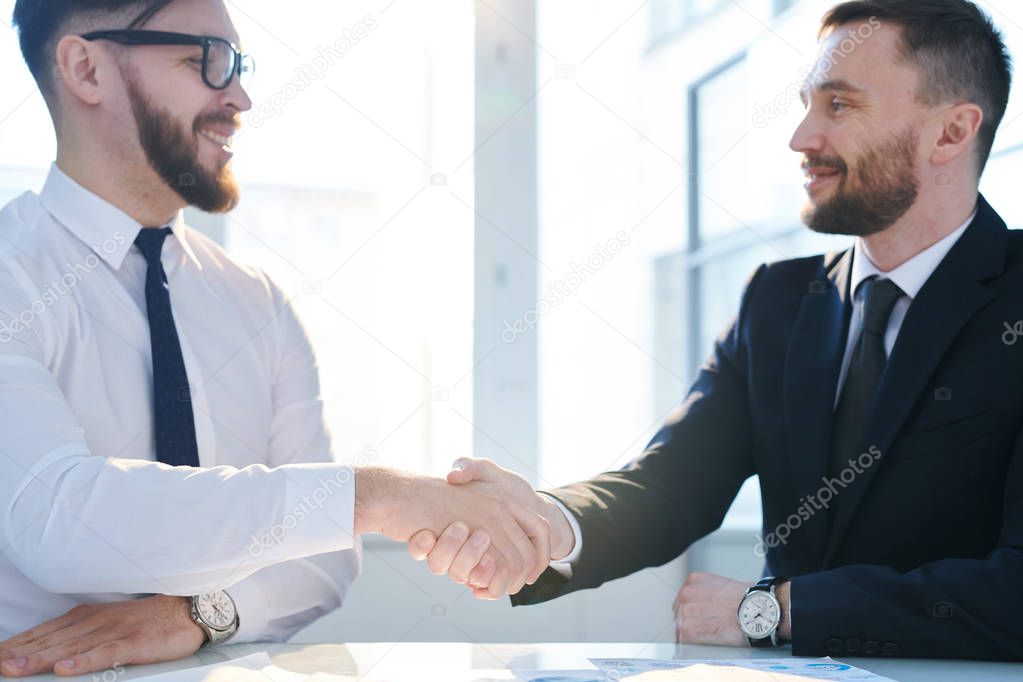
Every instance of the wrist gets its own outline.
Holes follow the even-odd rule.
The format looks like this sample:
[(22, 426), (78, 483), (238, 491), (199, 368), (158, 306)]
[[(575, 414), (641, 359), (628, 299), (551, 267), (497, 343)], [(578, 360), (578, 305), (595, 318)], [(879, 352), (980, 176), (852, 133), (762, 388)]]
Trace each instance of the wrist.
[(161, 600), (168, 604), (173, 615), (174, 621), (182, 631), (188, 632), (189, 634), (198, 636), (197, 646), (202, 646), (208, 639), (208, 634), (194, 619), (192, 615), (192, 597), (159, 595), (153, 598)]
[(548, 521), (551, 531), (551, 560), (556, 561), (560, 560), (571, 554), (575, 546), (575, 538), (570, 524), (560, 506), (551, 498), (546, 495), (540, 495), (544, 502), (544, 510), (542, 514)]
[(779, 624), (778, 633), (779, 640), (791, 641), (791, 582), (787, 581), (779, 585), (776, 589), (776, 594), (781, 610), (781, 620)]
[(354, 477), (355, 483), (354, 529), (356, 535), (374, 532), (382, 532), (385, 525), (386, 510), (391, 506), (390, 499), (393, 493), (392, 489), (393, 477), (390, 471), (380, 467), (367, 467), (356, 468)]

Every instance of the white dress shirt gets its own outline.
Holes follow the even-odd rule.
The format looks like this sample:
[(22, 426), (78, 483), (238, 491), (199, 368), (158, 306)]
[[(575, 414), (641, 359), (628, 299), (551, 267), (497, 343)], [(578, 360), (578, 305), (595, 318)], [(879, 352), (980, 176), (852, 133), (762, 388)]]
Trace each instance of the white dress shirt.
[[(896, 302), (889, 319), (885, 337), (885, 353), (890, 355), (910, 304), (947, 254), (962, 235), (976, 216), (976, 209), (965, 223), (948, 235), (887, 273), (880, 271), (867, 255), (861, 239), (855, 241), (850, 286), (850, 291), (854, 292), (854, 306), (835, 398), (836, 407), (847, 372), (852, 352), (858, 339), (862, 325), (863, 305), (858, 288), (863, 281), (872, 276), (891, 279), (904, 293)], [(574, 547), (570, 554), (560, 561), (552, 562), (551, 567), (570, 578), (572, 566), (580, 557), (582, 546), (581, 530), (577, 518), (559, 501), (551, 497), (569, 521), (575, 540)]]
[(172, 467), (154, 461), (152, 363), (144, 289), (147, 263), (133, 243), (142, 225), (78, 184), (54, 165), (40, 194), (24, 193), (0, 211), (0, 520), (0, 640), (59, 615), (78, 604), (122, 600), (147, 594), (194, 595), (225, 588), (239, 607), (240, 629), (234, 641), (281, 640), (340, 604), (361, 563), (360, 545), (353, 539), (354, 471), (335, 461), (322, 412), (316, 362), (309, 341), (287, 298), (262, 272), (237, 264), (215, 243), (185, 225), (179, 212), (162, 252), (193, 403), (200, 468)]
[(868, 258), (861, 239), (856, 240), (851, 268), (850, 287), (854, 303), (835, 399), (836, 408), (848, 370), (852, 353), (858, 340), (862, 325), (864, 303), (859, 289), (860, 283), (875, 275), (880, 279), (889, 279), (899, 287), (904, 294), (895, 303), (889, 318), (884, 341), (886, 355), (890, 355), (907, 312), (913, 300), (947, 254), (962, 235), (976, 216), (976, 209), (964, 224), (948, 235), (903, 263), (889, 272), (883, 272)]

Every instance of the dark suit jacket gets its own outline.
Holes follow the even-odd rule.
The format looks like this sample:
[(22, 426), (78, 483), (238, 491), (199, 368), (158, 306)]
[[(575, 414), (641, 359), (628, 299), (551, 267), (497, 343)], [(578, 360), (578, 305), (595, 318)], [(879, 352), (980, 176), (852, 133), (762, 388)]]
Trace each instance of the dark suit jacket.
[(883, 375), (859, 452), (866, 453), (843, 481), (827, 481), (829, 439), (837, 382), (851, 314), (849, 286), (852, 251), (762, 265), (749, 280), (736, 320), (720, 338), (677, 414), (659, 431), (643, 454), (624, 469), (550, 491), (576, 515), (582, 528), (582, 555), (570, 581), (550, 570), (512, 599), (516, 605), (536, 603), (670, 561), (718, 526), (744, 480), (758, 473), (763, 501), (766, 574), (791, 578), (793, 653), (1023, 660), (1023, 339), (1009, 333), (1023, 317), (1023, 232), (1011, 230), (981, 196), (977, 215), (911, 304)]

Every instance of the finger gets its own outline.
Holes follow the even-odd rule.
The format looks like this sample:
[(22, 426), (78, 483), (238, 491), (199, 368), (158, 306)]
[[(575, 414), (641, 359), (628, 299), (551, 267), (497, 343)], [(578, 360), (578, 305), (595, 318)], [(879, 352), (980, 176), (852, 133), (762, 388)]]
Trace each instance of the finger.
[(501, 532), (494, 544), (509, 573), (508, 593), (513, 594), (521, 589), (535, 559), (532, 542), (515, 520), (505, 512), (500, 515), (499, 521)]
[[(27, 654), (20, 655), (16, 658), (5, 661), (0, 668), (4, 676), (19, 677), (51, 672), (59, 662), (71, 659), (82, 651), (90, 649), (102, 643), (105, 639), (109, 639), (110, 635), (96, 631), (87, 635), (66, 640), (57, 645)], [(81, 671), (76, 669), (75, 674), (93, 671)]]
[(499, 562), (495, 562), (494, 574), (487, 587), (475, 588), (473, 590), (474, 597), (478, 599), (493, 600), (500, 599), (506, 596), (507, 592), (507, 586), (511, 575), (506, 567)]
[(427, 558), (428, 565), (432, 573), (440, 575), (446, 574), (459, 551), (469, 536), (469, 527), (464, 523), (457, 521), (448, 526), (443, 532)]
[(448, 569), (448, 575), (454, 582), (462, 584), (466, 583), (471, 572), (475, 568), (489, 548), (490, 544), (489, 536), (484, 529), (477, 529), (461, 547)]
[(546, 569), (550, 563), (551, 549), (551, 531), (549, 522), (541, 515), (528, 509), (514, 500), (507, 500), (508, 507), (515, 519), (532, 543), (535, 554), (535, 559), (524, 582), (532, 585)]
[(475, 568), (473, 568), (467, 580), (468, 584), (474, 588), (485, 588), (489, 587), (497, 569), (497, 560), (493, 552), (488, 551), (483, 556)]
[(106, 625), (104, 619), (93, 617), (88, 617), (63, 628), (36, 638), (26, 643), (8, 650), (1, 656), (0, 660), (15, 658), (25, 658), (44, 651), (53, 649), (71, 641), (77, 640), (98, 630)]
[(70, 656), (57, 662), (52, 671), (59, 676), (79, 675), (98, 672), (119, 666), (131, 663), (135, 647), (128, 638), (101, 643), (78, 654)]
[(459, 458), (452, 464), (452, 469), (447, 475), (448, 482), (454, 484), (464, 484), (476, 479), (476, 468), (474, 460), (470, 458)]
[(437, 539), (436, 535), (431, 531), (427, 529), (418, 531), (409, 539), (408, 548), (410, 554), (415, 561), (421, 561), (427, 558), (430, 552), (435, 546)]
[(550, 531), (545, 519), (510, 498), (504, 501), (517, 527), (518, 533), (515, 537), (524, 562), (522, 573), (512, 583), (509, 594), (513, 594), (522, 588), (525, 584), (534, 582), (546, 568), (550, 559)]
[(4, 653), (16, 647), (21, 646), (87, 618), (92, 611), (86, 607), (82, 606), (71, 609), (59, 617), (43, 623), (35, 627), (25, 631), (0, 643), (0, 659)]

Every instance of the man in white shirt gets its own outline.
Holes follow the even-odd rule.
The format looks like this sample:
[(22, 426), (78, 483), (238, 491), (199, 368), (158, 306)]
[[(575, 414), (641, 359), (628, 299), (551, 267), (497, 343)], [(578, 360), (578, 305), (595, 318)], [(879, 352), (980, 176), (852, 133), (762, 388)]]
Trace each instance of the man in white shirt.
[(359, 534), (377, 531), (404, 542), (418, 529), (440, 530), (460, 518), (465, 538), (484, 538), (474, 549), (478, 559), (491, 547), (499, 583), (515, 588), (538, 577), (549, 557), (547, 527), (541, 515), (499, 503), (486, 485), (467, 491), (437, 479), (370, 466), (353, 454), (336, 463), (323, 415), (315, 356), (288, 299), (264, 273), (235, 263), (218, 245), (182, 223), (183, 206), (226, 212), (239, 200), (229, 149), (241, 113), (252, 105), (240, 81), (251, 68), (221, 0), (18, 0), (14, 14), (25, 57), (52, 113), (58, 141), (57, 157), (40, 194), (26, 193), (0, 210), (0, 492), (0, 641), (0, 672), (14, 677), (53, 670), (59, 674), (83, 674), (120, 664), (155, 662), (189, 655), (205, 642), (283, 640), (312, 620), (339, 606), (360, 565)]

